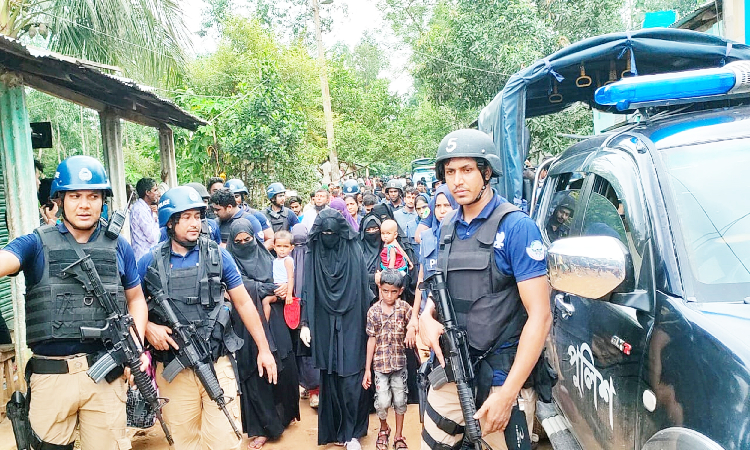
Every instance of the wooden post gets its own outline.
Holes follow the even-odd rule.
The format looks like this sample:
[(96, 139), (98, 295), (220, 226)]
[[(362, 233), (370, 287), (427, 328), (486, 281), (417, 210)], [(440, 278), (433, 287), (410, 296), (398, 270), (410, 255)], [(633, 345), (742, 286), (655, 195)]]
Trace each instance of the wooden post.
[[(19, 75), (12, 73), (0, 74), (0, 150), (2, 154), (7, 204), (7, 222), (10, 239), (30, 233), (39, 226), (39, 213), (37, 209), (35, 177), (28, 112), (26, 108), (23, 81)], [(25, 306), (25, 278), (21, 275), (12, 278), (11, 287), (14, 311), (14, 335), (17, 361), (20, 369), (18, 373), (23, 373), (29, 354), (26, 345)]]
[(176, 161), (173, 133), (170, 127), (164, 124), (159, 127), (159, 140), (161, 171), (161, 181), (166, 183), (171, 188), (178, 186), (177, 176)]
[[(110, 207), (110, 214), (115, 211), (127, 208), (126, 183), (124, 160), (124, 156), (122, 148), (121, 119), (111, 111), (105, 109), (99, 113), (104, 158), (103, 162), (107, 171), (110, 183), (113, 191), (113, 195)], [(120, 234), (130, 242), (129, 221), (126, 221)]]

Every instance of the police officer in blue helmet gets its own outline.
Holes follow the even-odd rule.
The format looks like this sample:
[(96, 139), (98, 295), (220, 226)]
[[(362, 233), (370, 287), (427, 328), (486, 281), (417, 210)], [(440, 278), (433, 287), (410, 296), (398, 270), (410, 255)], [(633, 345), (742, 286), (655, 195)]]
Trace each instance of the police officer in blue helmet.
[(360, 193), (360, 187), (358, 181), (353, 179), (348, 179), (343, 184), (343, 195), (356, 195)]
[(290, 231), (293, 226), (299, 223), (299, 219), (292, 210), (285, 206), (286, 196), (286, 190), (283, 184), (279, 182), (275, 182), (270, 184), (266, 190), (267, 197), (271, 205), (266, 208), (263, 212), (270, 222), (272, 230), (275, 233), (281, 230)]
[[(238, 391), (230, 356), (244, 344), (235, 334), (228, 314), (221, 314), (222, 310), (233, 308), (254, 340), (258, 348), (257, 363), (261, 376), (267, 376), (269, 382), (276, 383), (276, 365), (264, 333), (258, 313), (242, 282), (241, 276), (231, 255), (212, 240), (201, 234), (201, 225), (207, 207), (196, 190), (186, 185), (169, 189), (160, 199), (158, 213), (159, 225), (167, 227), (168, 240), (156, 246), (138, 262), (138, 270), (150, 308), (146, 337), (155, 350), (154, 359), (158, 362), (156, 379), (161, 395), (171, 399), (163, 408), (164, 418), (170, 426), (177, 449), (239, 449), (241, 442), (236, 436), (229, 421), (211, 400), (194, 372), (188, 369), (179, 372), (170, 382), (162, 375), (165, 367), (178, 357), (178, 345), (172, 337), (173, 330), (160, 312), (155, 296), (163, 289), (177, 317), (195, 325), (200, 338), (210, 346), (210, 355), (219, 384), (227, 396), (232, 396)], [(235, 422), (239, 421), (240, 405), (238, 400), (229, 403), (227, 407)]]
[[(530, 377), (540, 358), (551, 324), (548, 283), (546, 273), (545, 250), (538, 227), (529, 217), (490, 188), (490, 179), (501, 175), (502, 167), (491, 138), (479, 130), (468, 129), (451, 132), (441, 142), (437, 151), (436, 170), (438, 179), (445, 182), (459, 207), (440, 222), (437, 269), (444, 274), (446, 288), (451, 298), (458, 326), (465, 331), (475, 372), (473, 383), (476, 389), (475, 401), (484, 441), (493, 449), (530, 449), (528, 421), (523, 412), (533, 411), (536, 401)], [(456, 386), (449, 377), (449, 383), (429, 388), (421, 449), (460, 446), (463, 431), (445, 424), (464, 422)], [(419, 319), (419, 332), (422, 339), (436, 354), (436, 367), (450, 365), (440, 346), (440, 336), (443, 332), (432, 300), (428, 300)]]
[[(27, 367), (29, 390), (29, 420), (32, 431), (28, 437), (34, 449), (73, 449), (76, 427), (79, 431), (81, 448), (85, 450), (102, 449), (117, 450), (128, 437), (126, 431), (126, 398), (127, 384), (121, 375), (124, 368), (115, 368), (97, 384), (86, 374), (89, 367), (106, 353), (103, 343), (96, 339), (82, 339), (81, 327), (102, 328), (106, 322), (107, 311), (77, 279), (63, 275), (63, 269), (87, 254), (93, 261), (100, 279), (106, 290), (114, 294), (115, 302), (132, 315), (140, 337), (145, 334), (148, 313), (136, 268), (134, 253), (130, 245), (123, 237), (107, 235), (102, 212), (106, 198), (113, 194), (105, 169), (99, 161), (89, 156), (71, 156), (58, 165), (51, 187), (51, 197), (60, 199), (63, 220), (55, 224), (39, 227), (32, 233), (16, 238), (0, 252), (0, 276), (14, 275), (23, 270), (26, 287), (26, 340), (33, 353)], [(141, 370), (147, 370), (148, 360), (143, 356)]]
[(246, 201), (246, 197), (249, 193), (243, 181), (239, 179), (230, 179), (225, 184), (225, 188), (229, 189), (234, 194), (237, 205), (241, 210), (251, 214), (257, 219), (261, 226), (263, 231), (263, 235), (261, 239), (264, 243), (265, 247), (270, 250), (273, 248), (273, 242), (274, 232), (266, 216), (261, 212), (251, 207)]

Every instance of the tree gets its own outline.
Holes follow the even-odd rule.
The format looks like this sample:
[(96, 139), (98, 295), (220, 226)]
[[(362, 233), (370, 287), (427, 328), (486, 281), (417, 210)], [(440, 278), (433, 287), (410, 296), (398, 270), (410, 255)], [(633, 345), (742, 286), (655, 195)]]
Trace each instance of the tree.
[(120, 67), (126, 76), (154, 85), (163, 85), (174, 81), (181, 76), (186, 61), (185, 50), (190, 48), (189, 35), (177, 0), (39, 0), (32, 2), (12, 0), (0, 0), (0, 33), (15, 38), (34, 40), (34, 44), (68, 55)]
[(467, 0), (459, 0), (450, 3), (446, 2), (437, 6), (430, 21), (428, 31), (415, 43), (413, 59), (416, 65), (413, 75), (418, 89), (423, 89), (430, 99), (440, 105), (445, 104), (457, 109), (473, 109), (476, 113), (499, 92), (511, 74), (554, 50), (553, 33), (539, 17), (535, 4), (527, 0), (498, 0), (489, 8), (486, 3)]

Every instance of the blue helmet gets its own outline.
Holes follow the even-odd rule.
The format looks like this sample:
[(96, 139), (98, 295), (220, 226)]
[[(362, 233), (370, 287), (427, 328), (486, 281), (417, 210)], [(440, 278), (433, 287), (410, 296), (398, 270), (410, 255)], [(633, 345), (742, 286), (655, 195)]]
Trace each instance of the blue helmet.
[(91, 156), (76, 155), (65, 159), (58, 165), (50, 190), (50, 198), (54, 198), (61, 192), (79, 190), (103, 190), (106, 196), (112, 196), (112, 189), (104, 166), (97, 160)]
[(277, 182), (270, 184), (267, 189), (267, 196), (269, 200), (271, 200), (278, 194), (287, 192), (286, 191), (286, 190), (282, 183), (278, 182)]
[(187, 186), (180, 186), (168, 190), (162, 195), (158, 204), (158, 218), (160, 226), (165, 226), (171, 217), (175, 214), (194, 209), (199, 209), (205, 212), (206, 206), (200, 195), (194, 188)]
[(225, 183), (224, 187), (230, 190), (234, 194), (248, 194), (248, 191), (243, 181), (239, 179), (230, 179)]
[(345, 181), (343, 185), (343, 193), (346, 194), (356, 194), (360, 193), (360, 189), (359, 185), (357, 181), (353, 179), (348, 179), (350, 180)]

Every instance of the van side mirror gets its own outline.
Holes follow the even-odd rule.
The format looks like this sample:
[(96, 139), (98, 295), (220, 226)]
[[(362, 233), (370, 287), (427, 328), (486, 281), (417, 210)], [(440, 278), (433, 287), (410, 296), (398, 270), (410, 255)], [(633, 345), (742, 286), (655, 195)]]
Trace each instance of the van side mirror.
[(633, 264), (628, 251), (621, 241), (615, 238), (607, 236), (587, 236), (559, 239), (552, 243), (548, 250), (547, 264), (550, 282), (554, 289), (586, 298), (599, 299), (612, 292), (628, 280), (633, 280)]

